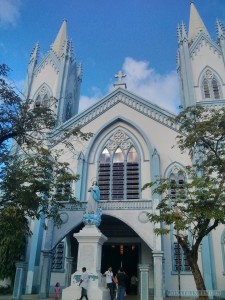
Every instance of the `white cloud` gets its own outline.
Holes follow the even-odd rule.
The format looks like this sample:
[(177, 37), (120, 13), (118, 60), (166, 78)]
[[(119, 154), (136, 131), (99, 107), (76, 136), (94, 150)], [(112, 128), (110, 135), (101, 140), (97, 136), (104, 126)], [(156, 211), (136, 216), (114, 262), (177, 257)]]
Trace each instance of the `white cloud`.
[(15, 26), (17, 22), (20, 17), (20, 14), (21, 0), (0, 0), (0, 8), (1, 6), (0, 13), (0, 25), (10, 25)]
[[(138, 61), (130, 57), (126, 57), (122, 67), (123, 73), (126, 73), (126, 78), (122, 81), (126, 82), (128, 90), (143, 98), (152, 102), (163, 108), (168, 110), (174, 113), (178, 112), (179, 100), (179, 94), (178, 79), (176, 71), (172, 71), (164, 75), (157, 73), (154, 69), (149, 67), (149, 62), (145, 61)], [(93, 91), (94, 96), (90, 97), (86, 96), (81, 96), (80, 101), (80, 111), (81, 111), (95, 103), (103, 96), (99, 89), (95, 88)], [(108, 92), (112, 91), (113, 87), (111, 81), (108, 85)]]
[(145, 61), (138, 61), (132, 58), (126, 57), (123, 66), (123, 72), (127, 75), (125, 79), (126, 84), (128, 89), (138, 95), (172, 112), (176, 112), (179, 104), (179, 94), (178, 79), (176, 71), (171, 71), (170, 73), (162, 75), (158, 73), (152, 68), (149, 67), (149, 62)]
[(82, 96), (81, 94), (79, 105), (79, 112), (83, 111), (84, 110), (95, 103), (99, 100), (99, 97), (92, 96), (94, 97)]

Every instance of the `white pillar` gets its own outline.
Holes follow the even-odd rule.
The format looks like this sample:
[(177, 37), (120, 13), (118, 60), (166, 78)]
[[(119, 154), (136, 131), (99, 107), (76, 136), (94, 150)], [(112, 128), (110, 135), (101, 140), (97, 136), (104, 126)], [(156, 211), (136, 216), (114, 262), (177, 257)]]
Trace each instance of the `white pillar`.
[(163, 267), (162, 263), (163, 253), (162, 251), (153, 251), (154, 269), (154, 300), (163, 300)]
[(149, 277), (150, 265), (146, 264), (139, 264), (138, 266), (140, 274), (140, 284), (139, 286), (140, 290), (140, 300), (149, 300)]

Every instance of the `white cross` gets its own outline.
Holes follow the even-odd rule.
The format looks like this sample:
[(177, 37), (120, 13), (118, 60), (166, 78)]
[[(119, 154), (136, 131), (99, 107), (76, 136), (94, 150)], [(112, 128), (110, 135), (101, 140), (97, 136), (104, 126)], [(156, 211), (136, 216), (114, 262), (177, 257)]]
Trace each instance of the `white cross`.
[(126, 75), (121, 72), (123, 71), (119, 71), (117, 75), (116, 73), (114, 77), (117, 78), (118, 78), (118, 83), (121, 83), (122, 82), (122, 78), (126, 77)]

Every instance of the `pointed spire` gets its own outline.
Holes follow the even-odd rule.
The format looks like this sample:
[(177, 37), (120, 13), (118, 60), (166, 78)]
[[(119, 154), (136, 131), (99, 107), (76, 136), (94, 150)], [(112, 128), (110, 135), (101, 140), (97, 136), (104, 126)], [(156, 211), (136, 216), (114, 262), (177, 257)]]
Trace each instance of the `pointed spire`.
[(185, 24), (182, 22), (181, 27), (181, 36), (182, 40), (187, 39), (187, 35), (186, 28)]
[(51, 48), (55, 53), (58, 56), (60, 56), (62, 52), (63, 48), (63, 47), (67, 41), (67, 22), (68, 21), (64, 20), (61, 27), (55, 40)]
[(178, 43), (180, 43), (181, 39), (181, 29), (179, 24), (178, 23), (177, 29), (177, 33)]
[(225, 30), (223, 25), (221, 21), (217, 20), (216, 21), (216, 26), (217, 38), (220, 39), (221, 39), (221, 37), (225, 38)]
[(190, 13), (189, 28), (188, 39), (190, 43), (193, 42), (194, 39), (199, 32), (203, 32), (209, 36), (209, 34), (198, 12), (192, 0), (190, 3)]
[(33, 61), (37, 60), (37, 58), (39, 53), (40, 45), (39, 47), (39, 42), (37, 42), (32, 51), (30, 56), (30, 60), (29, 63), (31, 63)]

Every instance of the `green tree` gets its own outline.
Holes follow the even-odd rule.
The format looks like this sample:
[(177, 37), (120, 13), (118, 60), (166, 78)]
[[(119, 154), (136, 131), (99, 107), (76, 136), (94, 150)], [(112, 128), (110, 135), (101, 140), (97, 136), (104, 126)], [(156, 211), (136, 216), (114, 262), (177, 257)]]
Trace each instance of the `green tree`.
[[(80, 142), (86, 141), (93, 135), (90, 133), (83, 133), (79, 127), (65, 130), (59, 134), (53, 134), (56, 123), (56, 117), (52, 109), (55, 105), (56, 100), (52, 98), (50, 107), (36, 106), (32, 99), (23, 99), (16, 93), (14, 88), (8, 79), (9, 68), (5, 65), (0, 65), (0, 225), (1, 229), (0, 234), (0, 279), (8, 277), (12, 278), (15, 271), (15, 262), (20, 259), (24, 248), (24, 237), (31, 234), (28, 224), (28, 218), (52, 218), (57, 225), (61, 225), (60, 210), (63, 206), (65, 201), (72, 203), (76, 202), (73, 191), (70, 187), (70, 183), (79, 179), (79, 175), (73, 175), (69, 171), (67, 162), (62, 161), (62, 155), (65, 150), (75, 151), (73, 139)], [(55, 145), (61, 145), (57, 150)]]
[[(187, 166), (187, 178), (182, 186), (175, 183), (166, 178), (161, 179), (144, 185), (143, 189), (150, 187), (153, 193), (162, 196), (157, 208), (160, 214), (149, 213), (148, 215), (150, 222), (161, 224), (155, 231), (158, 234), (169, 234), (171, 227), (174, 228), (174, 234), (179, 244), (182, 248), (189, 262), (198, 291), (206, 291), (205, 283), (198, 265), (198, 253), (199, 247), (204, 237), (205, 237), (220, 225), (225, 223), (225, 146), (225, 108), (215, 109), (210, 109), (198, 106), (188, 108), (179, 114), (174, 121), (180, 126), (180, 135), (177, 136), (177, 143), (182, 153), (187, 152), (190, 156), (192, 162), (192, 166)], [(207, 293), (199, 293), (199, 298), (203, 298), (207, 297)], [(170, 193), (173, 189), (173, 194)]]

